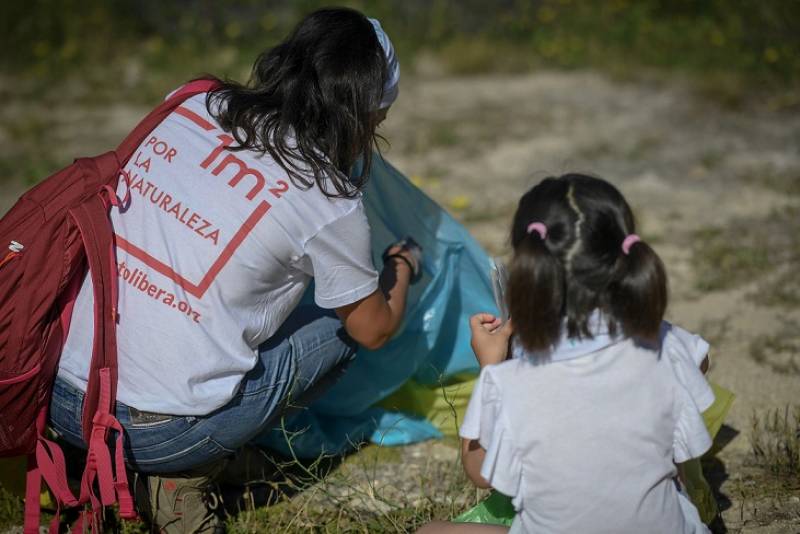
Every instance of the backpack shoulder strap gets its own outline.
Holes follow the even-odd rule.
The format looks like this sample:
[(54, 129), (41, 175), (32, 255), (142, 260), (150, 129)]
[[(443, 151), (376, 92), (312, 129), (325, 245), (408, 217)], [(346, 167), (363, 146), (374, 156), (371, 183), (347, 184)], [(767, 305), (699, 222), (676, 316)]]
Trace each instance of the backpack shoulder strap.
[(83, 410), (83, 420), (84, 440), (88, 443), (94, 415), (98, 408), (113, 411), (113, 407), (98, 407), (99, 394), (98, 371), (103, 368), (110, 368), (111, 381), (109, 394), (112, 400), (116, 398), (117, 367), (116, 356), (116, 314), (117, 278), (113, 270), (115, 264), (113, 235), (106, 207), (99, 193), (72, 209), (70, 213), (79, 231), (82, 240), (94, 293), (94, 336), (91, 365)]
[[(116, 396), (117, 370), (116, 324), (117, 318), (117, 287), (116, 264), (113, 233), (108, 215), (108, 207), (100, 194), (108, 193), (115, 205), (113, 189), (106, 187), (106, 191), (99, 192), (69, 211), (79, 231), (84, 247), (94, 291), (95, 323), (92, 359), (83, 412), (83, 435), (88, 444), (96, 410), (103, 410), (113, 415)], [(187, 83), (147, 115), (123, 141), (116, 152), (115, 162), (121, 167), (150, 132), (179, 105), (190, 97), (219, 87), (220, 82), (213, 79), (201, 79)], [(99, 406), (101, 387), (99, 379), (101, 369), (108, 369), (110, 406)], [(95, 158), (101, 174), (114, 164), (109, 157), (107, 168), (103, 168), (100, 159)]]
[(197, 79), (189, 82), (179, 89), (146, 116), (119, 145), (116, 152), (123, 167), (136, 149), (144, 140), (147, 135), (159, 124), (178, 106), (187, 99), (198, 94), (208, 92), (220, 87), (221, 83), (215, 79)]
[[(29, 456), (28, 491), (25, 513), (25, 534), (34, 534), (39, 532), (39, 492), (42, 476), (53, 491), (58, 502), (71, 506), (91, 503), (93, 524), (98, 525), (102, 507), (118, 502), (120, 516), (128, 520), (136, 517), (125, 468), (123, 446), (123, 429), (114, 416), (117, 380), (117, 356), (116, 333), (117, 311), (117, 279), (113, 231), (109, 217), (109, 206), (103, 196), (107, 194), (112, 204), (116, 204), (114, 188), (121, 169), (150, 132), (187, 98), (220, 87), (220, 81), (204, 78), (187, 83), (147, 115), (122, 142), (117, 149), (97, 157), (77, 160), (83, 170), (85, 199), (69, 208), (69, 219), (78, 227), (94, 291), (95, 307), (92, 358), (82, 418), (84, 440), (88, 444), (87, 465), (83, 475), (80, 498), (75, 499), (66, 483), (64, 459), (57, 447), (49, 447), (41, 432), (44, 426), (43, 416), (35, 453)], [(115, 459), (113, 463), (107, 442), (111, 430), (116, 432)], [(51, 532), (57, 531), (59, 518), (57, 513), (51, 525)], [(100, 496), (96, 495), (95, 488), (99, 488)], [(64, 195), (51, 195), (59, 199)]]
[[(114, 416), (117, 380), (117, 346), (116, 342), (117, 300), (117, 277), (115, 271), (114, 242), (107, 206), (99, 193), (69, 211), (78, 228), (83, 244), (94, 292), (94, 319), (95, 329), (91, 363), (83, 409), (82, 420), (84, 440), (88, 445), (87, 463), (81, 486), (81, 502), (91, 502), (93, 512), (98, 513), (105, 506), (118, 502), (120, 516), (127, 519), (136, 516), (127, 480), (123, 450), (123, 429)], [(107, 442), (111, 430), (116, 432), (116, 461), (112, 462)], [(100, 488), (100, 497), (95, 496), (94, 487)]]

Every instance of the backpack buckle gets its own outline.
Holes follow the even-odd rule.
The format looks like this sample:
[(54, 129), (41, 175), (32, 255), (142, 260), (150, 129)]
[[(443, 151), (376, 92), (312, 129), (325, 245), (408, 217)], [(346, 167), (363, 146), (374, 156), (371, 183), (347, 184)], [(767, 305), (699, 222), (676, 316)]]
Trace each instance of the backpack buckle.
[(10, 243), (9, 247), (8, 247), (10, 251), (17, 254), (21, 253), (24, 248), (24, 245), (16, 241), (12, 240)]

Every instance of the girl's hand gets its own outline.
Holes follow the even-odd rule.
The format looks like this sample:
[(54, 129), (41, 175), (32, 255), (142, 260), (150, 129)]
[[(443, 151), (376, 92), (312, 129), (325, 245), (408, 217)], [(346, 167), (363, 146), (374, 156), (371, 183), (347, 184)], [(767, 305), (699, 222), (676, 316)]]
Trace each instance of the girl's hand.
[(513, 333), (513, 327), (510, 318), (504, 325), (500, 318), (488, 313), (480, 313), (470, 317), (470, 326), (472, 334), (471, 343), (472, 348), (481, 367), (502, 362), (507, 358), (509, 341), (510, 337)]

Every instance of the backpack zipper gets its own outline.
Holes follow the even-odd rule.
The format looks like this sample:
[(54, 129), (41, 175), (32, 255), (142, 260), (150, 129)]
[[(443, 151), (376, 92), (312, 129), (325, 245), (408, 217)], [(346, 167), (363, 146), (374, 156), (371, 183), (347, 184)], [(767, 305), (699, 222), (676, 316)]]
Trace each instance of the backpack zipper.
[(21, 255), (21, 253), (15, 252), (10, 252), (1, 260), (0, 261), (0, 268), (4, 267), (5, 265), (15, 258)]
[(24, 248), (23, 245), (16, 241), (11, 241), (11, 242), (8, 248), (10, 250), (2, 260), (0, 260), (0, 269), (15, 258), (21, 255)]

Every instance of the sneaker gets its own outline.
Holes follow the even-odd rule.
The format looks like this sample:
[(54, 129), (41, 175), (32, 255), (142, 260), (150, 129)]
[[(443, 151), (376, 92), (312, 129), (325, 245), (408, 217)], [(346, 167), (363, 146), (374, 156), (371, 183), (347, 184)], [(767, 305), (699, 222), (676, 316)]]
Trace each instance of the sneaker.
[(225, 532), (225, 525), (221, 515), (222, 507), (218, 493), (214, 491), (216, 478), (224, 467), (225, 462), (220, 462), (211, 467), (184, 475), (158, 476), (152, 475), (148, 476), (139, 474), (135, 475), (135, 498), (139, 512), (151, 523), (154, 532), (169, 534), (220, 534)]
[(280, 473), (275, 460), (269, 453), (253, 445), (246, 445), (236, 451), (235, 455), (229, 460), (221, 472), (218, 480), (221, 484), (244, 486), (255, 484), (268, 483), (277, 477)]
[(243, 511), (252, 511), (259, 507), (272, 505), (277, 501), (276, 480), (282, 479), (280, 470), (273, 455), (252, 445), (245, 445), (231, 458), (220, 475), (218, 480), (226, 511), (230, 515), (235, 515)]

